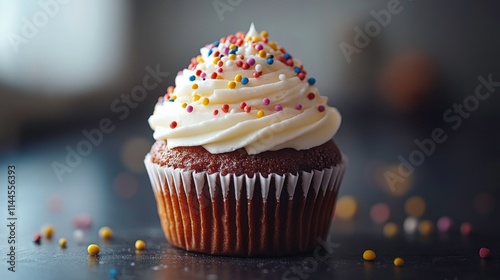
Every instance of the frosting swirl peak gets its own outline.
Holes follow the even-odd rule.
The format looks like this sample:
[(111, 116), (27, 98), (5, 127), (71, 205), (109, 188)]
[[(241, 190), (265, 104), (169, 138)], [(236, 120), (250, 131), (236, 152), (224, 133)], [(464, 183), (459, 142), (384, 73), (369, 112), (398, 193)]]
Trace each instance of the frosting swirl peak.
[(192, 59), (188, 68), (179, 72), (175, 80), (175, 87), (169, 87), (166, 95), (160, 98), (148, 122), (154, 131), (154, 139), (166, 139), (168, 148), (183, 146), (202, 146), (211, 153), (222, 153), (244, 148), (248, 154), (257, 154), (265, 151), (292, 148), (297, 150), (308, 149), (322, 144), (331, 139), (338, 129), (341, 121), (340, 115), (336, 109), (328, 106), (326, 97), (320, 95), (318, 90), (314, 85), (315, 79), (308, 76), (301, 62), (294, 58), (275, 42), (269, 40), (266, 30), (258, 33), (252, 24), (248, 33), (239, 32), (223, 38), (202, 48), (199, 55)]

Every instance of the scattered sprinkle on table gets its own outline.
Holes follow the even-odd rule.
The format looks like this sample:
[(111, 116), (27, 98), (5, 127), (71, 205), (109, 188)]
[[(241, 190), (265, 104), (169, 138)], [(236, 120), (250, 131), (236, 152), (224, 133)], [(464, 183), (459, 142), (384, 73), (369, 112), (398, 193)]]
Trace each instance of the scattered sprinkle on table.
[(100, 228), (98, 233), (101, 238), (107, 240), (112, 238), (112, 231), (110, 227), (105, 226)]
[(481, 249), (480, 247), (479, 254), (480, 258), (484, 259), (489, 257), (491, 253), (491, 252), (488, 248), (482, 247)]
[(146, 245), (144, 241), (142, 240), (137, 240), (135, 243), (135, 248), (138, 250), (144, 250), (146, 247)]
[(372, 250), (365, 250), (363, 254), (363, 259), (367, 261), (373, 261), (376, 257), (376, 255), (374, 251)]
[(110, 269), (108, 274), (109, 278), (114, 279), (116, 279), (117, 278), (119, 274), (119, 270), (115, 268), (112, 268)]
[(59, 244), (61, 248), (66, 248), (67, 244), (67, 239), (65, 238), (60, 238), (59, 240)]
[(396, 257), (393, 262), (394, 266), (399, 267), (403, 266), (404, 264), (404, 260), (402, 258), (398, 257)]
[(35, 243), (40, 244), (41, 240), (41, 235), (39, 233), (35, 233), (34, 235), (34, 239), (33, 240)]
[(95, 255), (99, 254), (100, 250), (100, 247), (96, 244), (90, 244), (87, 249), (87, 250), (90, 256), (91, 255)]
[(45, 237), (45, 238), (50, 239), (51, 239), (54, 233), (54, 231), (55, 231), (53, 226), (51, 225), (46, 225), (42, 228), (42, 232)]

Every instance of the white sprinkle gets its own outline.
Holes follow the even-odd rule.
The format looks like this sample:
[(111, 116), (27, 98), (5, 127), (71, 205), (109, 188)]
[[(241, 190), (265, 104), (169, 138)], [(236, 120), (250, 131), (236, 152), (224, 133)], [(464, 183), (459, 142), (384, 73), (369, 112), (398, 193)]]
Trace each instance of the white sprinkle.
[(231, 67), (233, 65), (233, 61), (231, 60), (229, 60), (225, 62), (225, 64), (227, 67)]
[(255, 69), (257, 72), (261, 72), (262, 70), (262, 65), (261, 64), (257, 64), (255, 65)]
[(418, 219), (414, 217), (407, 217), (404, 222), (403, 227), (404, 229), (407, 234), (412, 234), (416, 232), (418, 224)]
[(80, 229), (76, 229), (73, 233), (73, 237), (74, 237), (76, 243), (79, 244), (83, 243), (85, 236), (84, 231)]
[(287, 78), (286, 77), (285, 74), (280, 74), (279, 77), (280, 80), (283, 81)]

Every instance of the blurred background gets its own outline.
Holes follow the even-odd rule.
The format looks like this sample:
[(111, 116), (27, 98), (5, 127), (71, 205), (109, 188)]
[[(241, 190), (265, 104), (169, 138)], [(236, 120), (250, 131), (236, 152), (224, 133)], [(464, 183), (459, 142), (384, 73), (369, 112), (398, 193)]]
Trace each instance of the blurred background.
[[(287, 1), (220, 0), (216, 1), (59, 1), (55, 0), (27, 1), (0, 0), (0, 178), (5, 178), (8, 164), (16, 164), (18, 192), (17, 211), (23, 224), (22, 231), (31, 234), (46, 222), (70, 232), (69, 224), (89, 219), (97, 226), (105, 224), (118, 228), (159, 226), (154, 199), (142, 161), (154, 141), (147, 120), (157, 100), (174, 81), (177, 71), (184, 69), (204, 45), (239, 31), (247, 31), (252, 21), (258, 30), (267, 30), (271, 37), (304, 63), (310, 74), (317, 78), (317, 87), (342, 114), (343, 124), (334, 139), (350, 161), (341, 189), (335, 231), (371, 231), (380, 233), (388, 221), (401, 228), (408, 216), (434, 223), (444, 216), (449, 217), (456, 231), (464, 222), (483, 232), (500, 232), (500, 224), (495, 222), (499, 214), (500, 143), (500, 86), (482, 86), (479, 98), (475, 94), (481, 76), (486, 80), (500, 81), (500, 69), (497, 52), (500, 48), (498, 2), (494, 1)], [(144, 95), (137, 95), (147, 75), (155, 86)], [(438, 128), (447, 139), (441, 143), (429, 142)], [(414, 141), (427, 143), (423, 150)]]

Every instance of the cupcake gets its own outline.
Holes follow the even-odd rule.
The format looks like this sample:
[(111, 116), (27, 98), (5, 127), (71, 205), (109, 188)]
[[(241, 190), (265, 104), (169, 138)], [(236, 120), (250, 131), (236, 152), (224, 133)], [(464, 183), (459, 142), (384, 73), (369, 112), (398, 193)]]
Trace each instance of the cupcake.
[(201, 54), (193, 58), (187, 69), (180, 71), (175, 80), (175, 87), (170, 86), (164, 96), (160, 97), (149, 120), (156, 140), (144, 161), (152, 184), (163, 232), (172, 245), (186, 250), (216, 255), (247, 256), (275, 256), (295, 254), (311, 250), (328, 234), (339, 187), (346, 165), (345, 159), (332, 139), (339, 127), (341, 118), (337, 110), (327, 105), (327, 98), (319, 94), (314, 78), (308, 75), (301, 62), (275, 42), (270, 40), (266, 31), (258, 33), (252, 25), (247, 33), (241, 32), (220, 39), (201, 48)]

